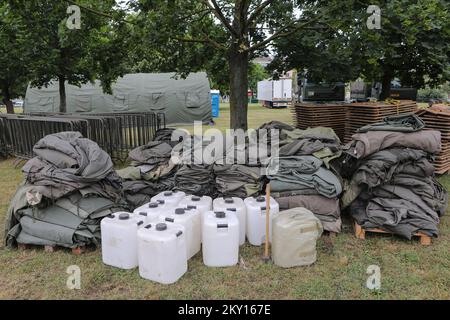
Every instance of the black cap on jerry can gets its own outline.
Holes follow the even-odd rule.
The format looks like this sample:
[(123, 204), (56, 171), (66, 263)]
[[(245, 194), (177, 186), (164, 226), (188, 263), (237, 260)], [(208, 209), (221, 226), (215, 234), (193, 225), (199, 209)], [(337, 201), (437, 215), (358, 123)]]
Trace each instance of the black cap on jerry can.
[(130, 218), (130, 215), (127, 213), (121, 213), (119, 216), (119, 220), (126, 220)]
[(183, 208), (179, 208), (175, 209), (175, 214), (179, 215), (184, 214), (185, 214), (185, 209)]
[(163, 231), (167, 230), (167, 224), (163, 223), (160, 223), (156, 225), (156, 230), (159, 231)]
[(217, 218), (221, 218), (219, 219), (225, 218), (226, 215), (225, 212), (221, 211), (219, 212), (215, 212), (216, 219)]

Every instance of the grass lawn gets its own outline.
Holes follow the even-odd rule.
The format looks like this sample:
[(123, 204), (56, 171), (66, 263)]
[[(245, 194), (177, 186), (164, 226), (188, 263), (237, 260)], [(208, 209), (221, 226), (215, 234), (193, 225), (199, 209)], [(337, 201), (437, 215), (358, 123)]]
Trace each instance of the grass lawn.
[[(249, 104), (248, 113), (248, 128), (257, 128), (261, 125), (265, 123), (270, 121), (275, 120), (281, 121), (289, 124), (293, 124), (293, 118), (289, 108), (281, 109), (270, 109), (263, 107), (259, 104)], [(203, 125), (204, 132), (211, 128), (215, 128), (224, 131), (229, 128), (230, 120), (230, 107), (228, 103), (220, 103), (220, 113), (219, 117), (214, 119), (215, 123), (216, 124), (212, 126), (208, 125)], [(193, 126), (178, 126), (178, 128), (183, 128), (189, 130), (191, 133), (193, 130)]]
[[(0, 298), (17, 299), (23, 298), (34, 299), (189, 299), (368, 299), (450, 299), (450, 217), (447, 211), (440, 225), (441, 234), (430, 247), (421, 246), (417, 240), (409, 241), (385, 235), (369, 235), (366, 241), (355, 239), (348, 221), (344, 224), (343, 233), (334, 238), (324, 236), (318, 242), (318, 260), (313, 266), (289, 269), (283, 269), (261, 261), (262, 248), (245, 245), (240, 252), (243, 263), (231, 268), (208, 268), (202, 264), (201, 253), (189, 261), (189, 271), (176, 284), (168, 286), (159, 285), (139, 278), (137, 270), (125, 271), (102, 265), (100, 250), (89, 252), (81, 256), (75, 256), (65, 251), (47, 253), (40, 249), (21, 251), (0, 247)], [(20, 168), (14, 168), (12, 159), (0, 162), (0, 221), (3, 221), (9, 201), (22, 178)], [(250, 127), (257, 127), (264, 122), (272, 120), (291, 121), (289, 111), (265, 109), (251, 104), (249, 113)], [(369, 265), (378, 265), (381, 269), (381, 290), (374, 292), (365, 287), (367, 276), (366, 271)], [(66, 268), (75, 264), (81, 268), (82, 276), (81, 290), (70, 290), (66, 288), (67, 277)], [(222, 129), (228, 127), (229, 109), (223, 105), (215, 127)], [(440, 181), (450, 190), (450, 176), (441, 176)], [(0, 238), (4, 237), (2, 224)]]
[[(21, 113), (23, 112), (23, 108), (21, 107), (15, 107), (14, 110), (15, 113)], [(6, 113), (6, 107), (2, 107), (4, 108), (0, 108), (0, 113)]]

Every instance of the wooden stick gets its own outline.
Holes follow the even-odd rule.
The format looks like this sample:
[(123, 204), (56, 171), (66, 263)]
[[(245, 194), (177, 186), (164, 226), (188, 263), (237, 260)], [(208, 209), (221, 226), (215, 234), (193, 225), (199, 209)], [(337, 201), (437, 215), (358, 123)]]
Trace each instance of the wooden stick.
[(264, 258), (268, 259), (269, 257), (269, 237), (270, 229), (269, 231), (270, 217), (270, 197), (271, 192), (270, 183), (268, 183), (266, 187), (266, 228), (265, 247), (265, 251)]

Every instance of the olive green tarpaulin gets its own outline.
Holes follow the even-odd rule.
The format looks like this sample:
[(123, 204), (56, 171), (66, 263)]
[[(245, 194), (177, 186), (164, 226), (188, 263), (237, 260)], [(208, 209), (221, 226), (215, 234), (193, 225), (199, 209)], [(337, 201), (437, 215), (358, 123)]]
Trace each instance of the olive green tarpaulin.
[[(209, 81), (205, 72), (191, 73), (186, 79), (176, 77), (175, 73), (142, 74), (128, 74), (118, 79), (112, 86), (113, 95), (104, 94), (98, 80), (93, 84), (88, 83), (79, 87), (66, 84), (67, 106), (67, 113), (98, 113), (121, 112), (156, 112), (165, 114), (167, 124), (189, 124), (195, 121), (209, 122), (212, 118), (212, 112)], [(24, 112), (59, 112), (59, 86), (57, 80), (47, 87), (38, 88), (28, 87), (25, 100)]]
[(122, 199), (122, 181), (115, 171), (110, 156), (94, 142), (84, 138), (77, 132), (62, 132), (56, 134), (48, 135), (37, 142), (33, 149), (37, 157), (28, 161), (22, 169), (25, 178), (11, 201), (5, 220), (5, 243), (9, 246), (13, 246), (17, 243), (41, 245), (55, 245), (73, 248), (73, 247), (100, 243), (100, 222), (103, 217), (117, 211), (127, 211), (127, 205)]

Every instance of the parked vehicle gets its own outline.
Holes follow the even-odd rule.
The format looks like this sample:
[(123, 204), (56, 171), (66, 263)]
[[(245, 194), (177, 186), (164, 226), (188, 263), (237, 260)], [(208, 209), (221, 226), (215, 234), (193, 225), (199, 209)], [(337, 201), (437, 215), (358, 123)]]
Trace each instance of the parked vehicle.
[(329, 83), (331, 84), (321, 83), (317, 84), (312, 82), (307, 81), (304, 85), (302, 89), (302, 95), (303, 101), (345, 101), (345, 83)]
[(283, 78), (285, 79), (273, 80), (266, 80), (258, 82), (257, 98), (262, 105), (267, 107), (274, 108), (285, 108), (289, 106), (292, 102), (292, 78)]
[[(360, 80), (350, 83), (351, 91), (351, 99), (358, 101), (366, 101), (372, 98), (379, 99), (381, 92), (382, 88), (381, 83), (367, 83), (363, 81)], [(396, 80), (391, 82), (390, 98), (398, 100), (410, 100), (417, 101), (418, 89), (410, 87), (405, 87), (401, 86), (400, 82)]]

